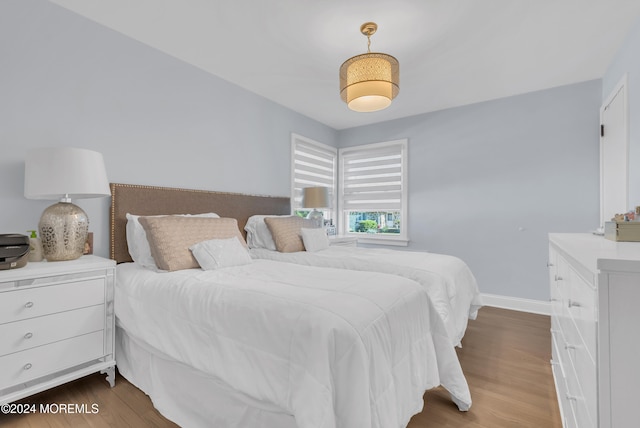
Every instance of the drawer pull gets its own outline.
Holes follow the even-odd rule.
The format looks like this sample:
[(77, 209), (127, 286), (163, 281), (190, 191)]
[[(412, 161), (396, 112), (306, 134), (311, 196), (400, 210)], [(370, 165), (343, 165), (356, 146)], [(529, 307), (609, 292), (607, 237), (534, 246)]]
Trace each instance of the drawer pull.
[(561, 281), (564, 279), (559, 275), (555, 275), (555, 281)]
[(30, 332), (29, 332), (24, 335), (24, 339), (31, 339), (33, 336), (34, 335)]
[(25, 308), (29, 308), (33, 307), (34, 303), (30, 301), (28, 302), (24, 305)]
[(568, 306), (569, 308), (574, 307), (579, 307), (583, 306), (578, 302), (574, 301), (573, 302), (570, 298), (568, 301)]
[(549, 262), (547, 263), (547, 267), (552, 267), (555, 265), (553, 263)]
[(576, 396), (570, 395), (568, 392), (566, 395), (566, 399), (572, 401), (577, 401), (578, 399), (578, 397)]
[(568, 344), (570, 343), (565, 343), (565, 347), (564, 345), (565, 350), (574, 349), (575, 351), (576, 347), (575, 345)]
[(553, 366), (559, 366), (562, 364), (559, 362), (557, 362), (553, 360), (550, 360), (550, 364)]
[(32, 368), (32, 364), (31, 363), (27, 363), (23, 368), (24, 370), (28, 370)]

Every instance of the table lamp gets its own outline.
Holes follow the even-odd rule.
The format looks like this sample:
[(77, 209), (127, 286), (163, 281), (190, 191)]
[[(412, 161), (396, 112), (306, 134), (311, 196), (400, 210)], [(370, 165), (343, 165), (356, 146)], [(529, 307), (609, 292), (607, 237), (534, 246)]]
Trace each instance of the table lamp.
[(314, 208), (306, 217), (314, 222), (315, 227), (320, 228), (324, 226), (323, 213), (317, 210), (319, 208), (329, 208), (329, 202), (328, 187), (307, 187), (303, 189), (302, 208)]
[(39, 230), (42, 243), (43, 256), (49, 261), (75, 260), (83, 254), (89, 223), (87, 214), (79, 207), (71, 202), (71, 199), (94, 198), (109, 196), (110, 190), (102, 155), (96, 151), (67, 147), (36, 148), (27, 152), (25, 163), (25, 177), (24, 196), (29, 199), (40, 199), (59, 200), (61, 201), (45, 209), (39, 222)]

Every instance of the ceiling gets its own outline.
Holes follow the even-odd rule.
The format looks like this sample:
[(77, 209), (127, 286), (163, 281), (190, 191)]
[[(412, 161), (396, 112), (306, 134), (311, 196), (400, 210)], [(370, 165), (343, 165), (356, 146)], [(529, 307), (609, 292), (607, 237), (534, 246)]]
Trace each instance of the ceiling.
[[(640, 15), (640, 0), (630, 0), (272, 0), (50, 0), (59, 5), (334, 128), (342, 129), (584, 81), (602, 77), (629, 30)], [(371, 50), (391, 54), (400, 61), (400, 93), (388, 109), (371, 113), (351, 112), (340, 99), (338, 85), (338, 68), (349, 57), (366, 52), (366, 38), (358, 30), (365, 21), (377, 22), (379, 31), (371, 38)]]

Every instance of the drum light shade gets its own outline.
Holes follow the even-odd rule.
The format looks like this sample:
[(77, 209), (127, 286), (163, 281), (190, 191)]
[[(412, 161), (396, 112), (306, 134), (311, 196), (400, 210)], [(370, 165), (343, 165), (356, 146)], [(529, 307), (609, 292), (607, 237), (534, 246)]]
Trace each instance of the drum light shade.
[(368, 53), (353, 57), (343, 63), (340, 70), (341, 97), (351, 110), (362, 112), (370, 112), (380, 110), (388, 107), (399, 92), (399, 63), (393, 56), (381, 53)]
[[(342, 99), (351, 110), (362, 112), (371, 112), (383, 109), (389, 106), (394, 98), (399, 94), (399, 62), (393, 56), (382, 53), (369, 53), (355, 56), (344, 62), (340, 68), (340, 94)], [(370, 47), (370, 37), (377, 29), (377, 24), (369, 22), (362, 25), (361, 30), (362, 34), (366, 35)]]

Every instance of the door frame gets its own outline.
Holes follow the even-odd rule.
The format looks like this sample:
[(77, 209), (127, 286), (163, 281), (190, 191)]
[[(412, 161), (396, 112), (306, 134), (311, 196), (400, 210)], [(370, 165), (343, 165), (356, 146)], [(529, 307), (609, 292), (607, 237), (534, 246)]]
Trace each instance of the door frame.
[[(600, 107), (600, 124), (603, 125), (603, 116), (606, 109), (620, 92), (623, 97), (623, 120), (624, 134), (625, 158), (626, 161), (624, 166), (625, 170), (625, 209), (629, 209), (629, 147), (630, 143), (629, 132), (629, 112), (628, 89), (628, 73), (625, 73), (613, 89)], [(604, 228), (604, 222), (609, 220), (604, 218), (604, 142), (604, 137), (601, 131), (599, 140), (600, 158), (600, 229)]]

